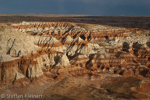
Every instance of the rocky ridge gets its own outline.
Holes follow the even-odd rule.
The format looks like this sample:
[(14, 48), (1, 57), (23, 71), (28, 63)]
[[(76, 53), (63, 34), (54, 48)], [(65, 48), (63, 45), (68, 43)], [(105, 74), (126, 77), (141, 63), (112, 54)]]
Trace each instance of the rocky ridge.
[[(52, 77), (55, 79), (65, 75), (78, 76), (84, 76), (89, 75), (91, 80), (97, 80), (96, 76), (100, 73), (105, 73), (124, 76), (137, 76), (139, 75), (146, 78), (150, 78), (150, 39), (149, 30), (134, 28), (129, 28), (113, 27), (101, 25), (83, 24), (76, 23), (50, 22), (23, 22), (21, 23), (15, 23), (9, 26), (2, 24), (7, 30), (0, 31), (0, 68), (1, 76), (0, 78), (1, 84), (17, 83), (17, 81), (21, 80), (27, 84), (36, 80), (41, 77)], [(140, 91), (140, 89), (136, 87), (135, 91)]]

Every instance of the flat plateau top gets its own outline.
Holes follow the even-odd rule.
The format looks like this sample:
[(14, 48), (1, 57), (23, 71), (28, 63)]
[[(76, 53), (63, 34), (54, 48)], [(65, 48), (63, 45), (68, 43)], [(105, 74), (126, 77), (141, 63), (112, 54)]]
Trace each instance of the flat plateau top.
[(140, 28), (149, 29), (150, 23), (150, 16), (108, 16), (92, 15), (62, 15), (46, 14), (15, 14), (0, 14), (0, 23), (4, 23), (8, 24), (15, 23), (19, 23), (23, 21), (27, 21), (28, 22), (32, 21), (49, 22), (66, 22), (83, 23), (94, 24), (105, 25), (118, 27), (133, 28)]

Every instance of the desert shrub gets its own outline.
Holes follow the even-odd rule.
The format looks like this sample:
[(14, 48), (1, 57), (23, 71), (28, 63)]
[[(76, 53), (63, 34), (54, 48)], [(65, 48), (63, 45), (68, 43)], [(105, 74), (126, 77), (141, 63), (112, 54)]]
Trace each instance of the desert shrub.
[(4, 31), (5, 30), (5, 26), (4, 25), (0, 23), (0, 31)]

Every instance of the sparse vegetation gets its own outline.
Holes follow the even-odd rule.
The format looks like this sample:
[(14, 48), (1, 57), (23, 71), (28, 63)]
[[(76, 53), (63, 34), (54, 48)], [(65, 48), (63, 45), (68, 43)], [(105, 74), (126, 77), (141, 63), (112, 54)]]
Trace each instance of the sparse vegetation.
[(4, 25), (0, 23), (0, 31), (4, 31), (5, 30), (5, 26)]

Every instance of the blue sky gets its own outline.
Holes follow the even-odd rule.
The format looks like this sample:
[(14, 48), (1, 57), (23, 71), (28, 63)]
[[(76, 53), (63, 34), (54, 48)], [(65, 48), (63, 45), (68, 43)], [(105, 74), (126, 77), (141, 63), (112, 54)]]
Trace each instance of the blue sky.
[(41, 14), (75, 14), (94, 15), (150, 15), (150, 0), (0, 0), (0, 13), (7, 14), (26, 14), (30, 13)]

